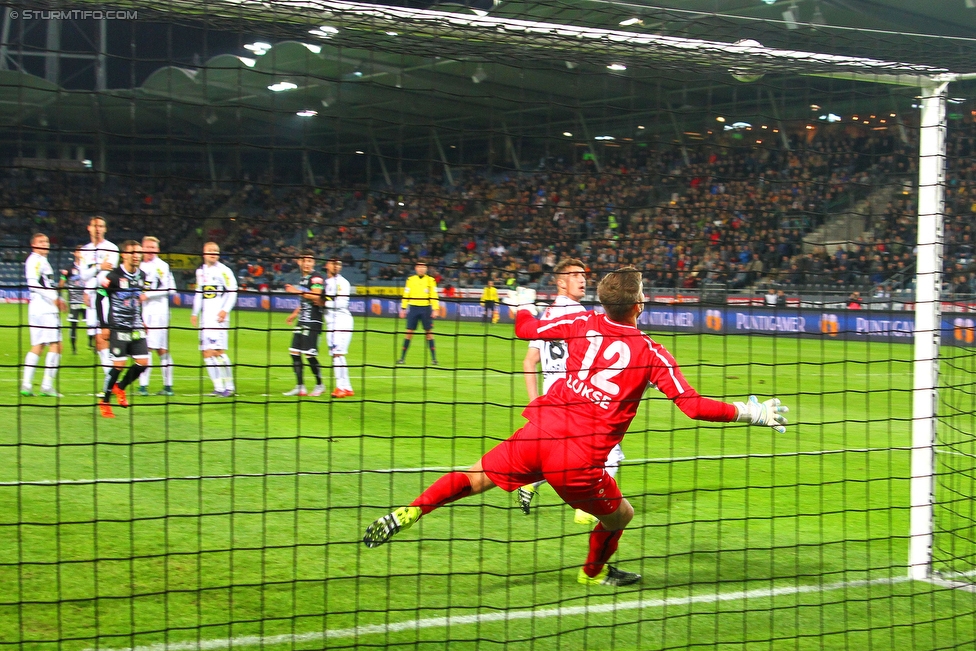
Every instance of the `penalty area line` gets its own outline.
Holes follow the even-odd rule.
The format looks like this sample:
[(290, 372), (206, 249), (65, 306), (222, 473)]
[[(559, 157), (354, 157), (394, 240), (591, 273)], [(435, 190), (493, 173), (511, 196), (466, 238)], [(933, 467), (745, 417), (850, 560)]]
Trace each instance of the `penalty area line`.
[(695, 595), (657, 599), (644, 598), (618, 602), (528, 610), (517, 610), (425, 618), (320, 631), (263, 636), (249, 635), (226, 638), (192, 640), (183, 642), (158, 643), (128, 647), (91, 647), (83, 651), (207, 651), (244, 646), (269, 646), (285, 644), (297, 644), (359, 637), (456, 626), (580, 616), (699, 604), (715, 604), (724, 602), (777, 597), (863, 588), (871, 586), (894, 585), (911, 581), (911, 577), (903, 576), (838, 582), (820, 585), (800, 585)]
[[(230, 479), (257, 479), (269, 477), (309, 477), (380, 474), (419, 473), (461, 471), (470, 468), (470, 464), (454, 466), (431, 466), (373, 469), (330, 470), (314, 471), (273, 471), (257, 473), (209, 474), (161, 477), (135, 477), (18, 480), (10, 481), (0, 481), (0, 487), (21, 486), (44, 486), (110, 484), (130, 484), (175, 481), (225, 480)], [(858, 454), (899, 451), (907, 451), (911, 449), (906, 447), (894, 447), (890, 448), (858, 448), (772, 453), (754, 453), (625, 459), (621, 465), (635, 467), (652, 464), (684, 463), (698, 461), (712, 461), (837, 455), (838, 454)]]

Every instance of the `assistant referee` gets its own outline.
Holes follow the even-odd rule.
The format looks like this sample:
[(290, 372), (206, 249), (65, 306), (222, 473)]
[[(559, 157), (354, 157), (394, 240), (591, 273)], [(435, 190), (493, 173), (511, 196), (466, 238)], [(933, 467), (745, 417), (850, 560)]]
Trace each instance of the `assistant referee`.
[(485, 310), (482, 321), (485, 323), (494, 323), (496, 314), (496, 306), (499, 300), (499, 295), (497, 290), (494, 286), (494, 280), (488, 280), (487, 284), (482, 293), (480, 301)]
[(427, 343), (430, 350), (432, 365), (437, 365), (432, 319), (439, 309), (439, 305), (436, 282), (433, 277), (427, 275), (427, 267), (426, 260), (416, 260), (415, 267), (415, 274), (407, 279), (401, 304), (400, 318), (407, 318), (406, 331), (398, 364), (404, 364), (407, 351), (418, 322), (421, 322), (425, 330)]

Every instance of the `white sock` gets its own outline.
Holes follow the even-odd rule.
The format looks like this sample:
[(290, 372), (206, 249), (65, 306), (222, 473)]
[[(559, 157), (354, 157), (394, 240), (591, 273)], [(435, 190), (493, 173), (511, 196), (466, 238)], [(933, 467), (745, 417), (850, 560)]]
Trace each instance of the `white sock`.
[(216, 358), (220, 361), (220, 365), (225, 385), (227, 390), (232, 391), (236, 390), (233, 376), (233, 368), (229, 357), (225, 352)]
[(149, 386), (152, 367), (152, 356), (151, 351), (147, 362), (143, 371), (139, 377), (139, 387), (147, 387)]
[(29, 388), (32, 386), (32, 382), (35, 370), (39, 363), (39, 355), (32, 352), (28, 352), (25, 358), (22, 386), (25, 388)]
[(349, 369), (345, 356), (341, 356), (334, 359), (341, 359), (340, 373), (339, 384), (340, 388), (348, 391), (352, 391), (352, 387), (350, 382)]
[(55, 380), (59, 367), (61, 355), (58, 353), (48, 352), (46, 356), (45, 365), (45, 369), (41, 389), (44, 390), (53, 390)]
[(204, 359), (208, 373), (213, 383), (215, 391), (221, 392), (225, 390), (224, 385), (224, 381), (219, 364), (218, 357), (208, 357)]
[(107, 378), (114, 364), (111, 358), (110, 349), (106, 348), (98, 351), (98, 354), (104, 375)]
[(335, 387), (338, 389), (344, 389), (343, 372), (346, 364), (344, 356), (334, 356), (332, 359), (332, 364), (335, 381)]
[[(159, 357), (162, 370), (163, 383), (165, 387), (173, 387), (173, 362), (171, 354), (167, 353)], [(148, 370), (147, 368), (146, 374), (148, 374)]]

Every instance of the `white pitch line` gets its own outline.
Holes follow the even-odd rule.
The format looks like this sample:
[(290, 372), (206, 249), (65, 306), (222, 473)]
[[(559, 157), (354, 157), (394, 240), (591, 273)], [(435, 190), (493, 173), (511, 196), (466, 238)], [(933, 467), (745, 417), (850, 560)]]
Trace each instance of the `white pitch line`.
[[(443, 472), (465, 470), (471, 466), (469, 465), (437, 466), (319, 471), (285, 471), (275, 472), (172, 476), (168, 477), (108, 478), (93, 479), (89, 478), (75, 479), (7, 481), (0, 482), (0, 486), (37, 486), (150, 483), (168, 481), (186, 481), (273, 477), (352, 475)], [(715, 455), (627, 459), (621, 464), (625, 466), (635, 466), (651, 464), (661, 464), (696, 461), (718, 461), (725, 460), (783, 458), (809, 456), (822, 456), (847, 453), (866, 453), (900, 451), (910, 451), (908, 447), (896, 448), (862, 448), (770, 453)]]
[(159, 643), (129, 647), (92, 647), (83, 651), (207, 651), (243, 646), (267, 646), (285, 644), (294, 644), (360, 637), (370, 635), (383, 635), (407, 631), (468, 625), (593, 615), (635, 610), (757, 599), (862, 588), (877, 585), (894, 585), (910, 581), (909, 576), (838, 582), (824, 585), (803, 585), (685, 596), (662, 599), (642, 599), (611, 603), (529, 610), (516, 610), (441, 617), (435, 617), (312, 632), (261, 636), (252, 635), (168, 643)]
[[(516, 371), (493, 370), (485, 371), (456, 371), (446, 367), (441, 366), (429, 368), (425, 370), (414, 368), (407, 370), (414, 371), (423, 371), (419, 373), (401, 372), (395, 375), (377, 375), (369, 374), (365, 376), (365, 380), (418, 379), (431, 379), (431, 376), (438, 376), (442, 379), (459, 378), (471, 378), (502, 379), (509, 380), (514, 377), (523, 375), (522, 370)], [(295, 375), (274, 375), (266, 377), (262, 376), (235, 376), (236, 382), (261, 382), (267, 379), (276, 380), (292, 380)], [(182, 378), (185, 384), (197, 384), (202, 376), (184, 376), (176, 375), (175, 378), (178, 382)], [(0, 378), (0, 382), (15, 383), (20, 383), (21, 379), (15, 377), (11, 378)], [(350, 374), (352, 379), (357, 380), (363, 376)], [(71, 368), (62, 366), (59, 370), (64, 371)], [(352, 366), (353, 371), (358, 370)], [(88, 367), (75, 367), (79, 368), (90, 368)]]
[(961, 590), (971, 592), (976, 592), (976, 585), (970, 582), (950, 580), (937, 577), (929, 577), (921, 580), (937, 586), (942, 587)]

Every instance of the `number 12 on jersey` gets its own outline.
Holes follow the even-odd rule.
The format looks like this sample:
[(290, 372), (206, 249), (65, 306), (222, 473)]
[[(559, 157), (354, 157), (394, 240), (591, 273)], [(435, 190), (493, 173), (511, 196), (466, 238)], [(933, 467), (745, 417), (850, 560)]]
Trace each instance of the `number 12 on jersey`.
[[(576, 393), (596, 403), (604, 409), (609, 409), (609, 400), (620, 394), (620, 387), (612, 380), (627, 367), (631, 359), (631, 351), (624, 341), (614, 339), (600, 354), (604, 338), (602, 334), (594, 330), (589, 330), (586, 334), (588, 347), (575, 378), (567, 373), (567, 385)], [(591, 374), (592, 367), (598, 356), (610, 364)]]

